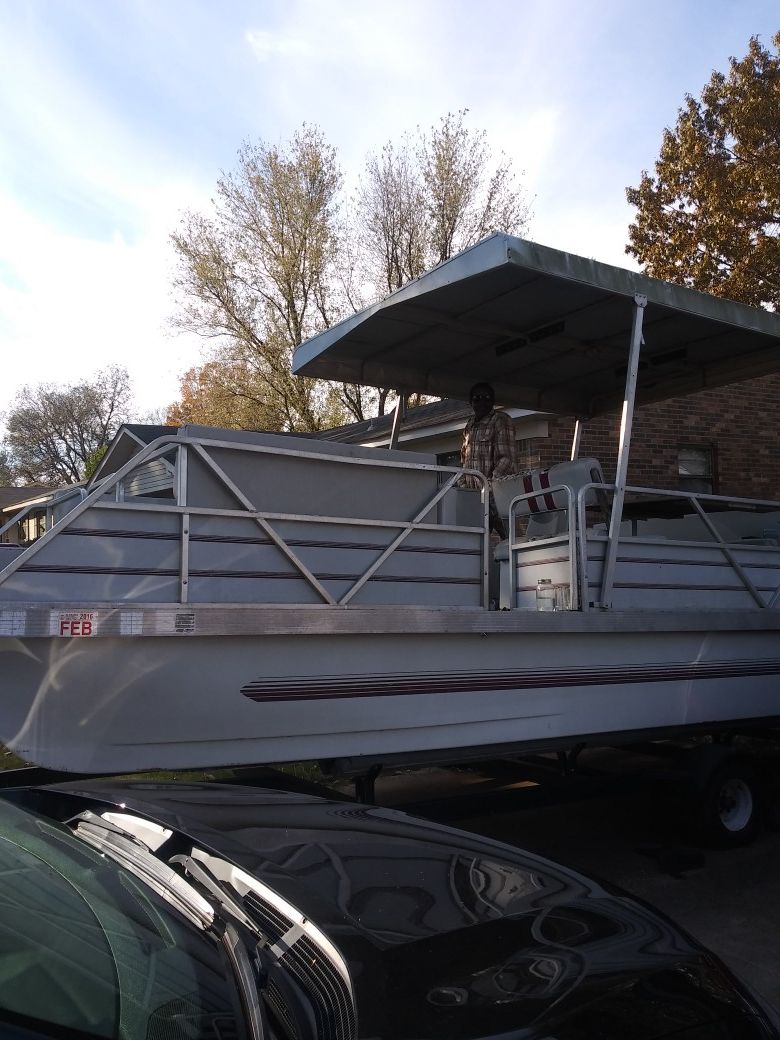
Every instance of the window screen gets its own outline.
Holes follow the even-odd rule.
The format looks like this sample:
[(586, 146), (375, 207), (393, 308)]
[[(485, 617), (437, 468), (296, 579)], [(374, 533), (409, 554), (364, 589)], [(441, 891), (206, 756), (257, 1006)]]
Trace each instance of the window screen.
[(696, 493), (713, 494), (715, 485), (714, 472), (714, 453), (712, 448), (708, 446), (680, 446), (678, 453), (678, 480), (680, 489)]

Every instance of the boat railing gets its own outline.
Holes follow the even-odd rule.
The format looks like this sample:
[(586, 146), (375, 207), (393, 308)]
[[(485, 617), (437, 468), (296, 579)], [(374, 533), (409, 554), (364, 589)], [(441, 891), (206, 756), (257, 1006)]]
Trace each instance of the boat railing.
[[(521, 552), (531, 551), (537, 558), (543, 559), (544, 575), (537, 575), (533, 567), (530, 579), (531, 583), (526, 589), (526, 606), (530, 609), (536, 606), (536, 583), (539, 577), (552, 573), (552, 579), (557, 586), (566, 590), (567, 609), (577, 610), (579, 606), (576, 525), (568, 520), (575, 515), (574, 489), (564, 483), (545, 488), (541, 496), (538, 489), (515, 496), (509, 505), (508, 580), (502, 582), (501, 606), (506, 609), (521, 606), (517, 601), (517, 588), (518, 558)], [(537, 501), (546, 497), (555, 504), (555, 495), (564, 496), (566, 504), (543, 510), (537, 508)], [(587, 489), (595, 485), (586, 485), (579, 494), (584, 503)]]
[(23, 547), (37, 540), (42, 535), (37, 533), (34, 537), (17, 539), (8, 539), (8, 533), (29, 518), (37, 516), (40, 521), (41, 533), (51, 527), (61, 516), (73, 507), (67, 503), (74, 503), (84, 498), (86, 493), (81, 485), (73, 485), (42, 494), (27, 503), (10, 517), (0, 528), (0, 544), (12, 544)]
[[(264, 590), (272, 589), (268, 602), (315, 602), (342, 607), (352, 604), (488, 605), (488, 501), (486, 480), (476, 471), (380, 456), (377, 451), (315, 445), (267, 443), (176, 434), (162, 437), (145, 446), (121, 467), (87, 488), (86, 496), (0, 572), (0, 599), (35, 600), (35, 574), (47, 574), (46, 599), (58, 577), (56, 599), (72, 601), (84, 598), (78, 588), (96, 591), (95, 599), (173, 602), (264, 602)], [(460, 485), (467, 474), (482, 493), (464, 492)], [(386, 496), (382, 482), (368, 475), (390, 471)], [(387, 560), (405, 557), (396, 572), (388, 573)], [(134, 534), (132, 517), (147, 516)], [(276, 571), (267, 562), (275, 549)], [(171, 474), (166, 484), (160, 461)], [(148, 518), (159, 517), (160, 531)]]
[(39, 500), (37, 502), (28, 504), (17, 512), (4, 524), (0, 528), (0, 542), (7, 541), (4, 537), (9, 531), (13, 530), (14, 526), (20, 523), (32, 514), (36, 512), (40, 513), (45, 512)]
[(780, 607), (780, 502), (628, 485), (619, 523), (614, 526), (617, 542), (613, 572), (607, 567), (611, 507), (616, 485), (594, 482), (575, 489), (563, 484), (518, 495), (512, 501), (509, 513), (509, 536), (504, 549), (496, 550), (501, 566), (501, 607), (517, 609), (536, 609), (536, 583), (543, 577), (557, 587), (557, 608), (585, 611), (596, 608), (633, 609), (768, 609)]
[[(358, 605), (490, 606), (487, 482), (478, 472), (314, 442), (215, 438), (178, 434), (154, 440), (118, 469), (70, 496), (57, 496), (45, 505), (55, 522), (28, 548), (19, 547), (0, 571), (0, 600), (258, 603), (317, 603), (339, 607)], [(570, 609), (773, 608), (780, 606), (780, 502), (628, 485), (616, 535), (614, 566), (609, 566), (609, 518), (616, 485), (594, 481), (577, 488), (563, 483), (518, 494), (509, 505), (509, 538), (495, 554), (501, 562), (500, 606), (533, 610), (537, 580), (546, 576), (562, 589), (561, 603)], [(9, 523), (44, 505), (35, 501), (21, 511)], [(482, 493), (461, 488), (467, 473)]]
[[(616, 565), (612, 576), (604, 575), (609, 526), (606, 517), (588, 521), (587, 488), (580, 489), (577, 498), (577, 555), (581, 610), (591, 607), (656, 608), (776, 608), (780, 602), (780, 502), (635, 486), (627, 486), (622, 515), (616, 529), (617, 544)], [(603, 483), (590, 486), (609, 501), (616, 485)]]

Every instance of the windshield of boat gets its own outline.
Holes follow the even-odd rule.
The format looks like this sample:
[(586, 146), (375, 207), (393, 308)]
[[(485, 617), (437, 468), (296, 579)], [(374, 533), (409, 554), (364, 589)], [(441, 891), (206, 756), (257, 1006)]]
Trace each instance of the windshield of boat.
[(166, 1038), (186, 1036), (190, 1040), (244, 1036), (233, 977), (222, 947), (214, 935), (193, 925), (135, 876), (78, 839), (67, 828), (0, 801), (0, 1019), (24, 1028), (25, 1035), (45, 1037)]

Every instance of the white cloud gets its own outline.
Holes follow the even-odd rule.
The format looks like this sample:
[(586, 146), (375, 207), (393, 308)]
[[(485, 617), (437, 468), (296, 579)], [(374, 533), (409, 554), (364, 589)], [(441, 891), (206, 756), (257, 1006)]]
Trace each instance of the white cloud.
[(0, 158), (0, 332), (3, 374), (0, 384), (0, 413), (6, 410), (21, 385), (48, 382), (66, 384), (90, 377), (109, 363), (125, 364), (133, 379), (137, 402), (142, 411), (163, 408), (178, 396), (178, 374), (200, 360), (201, 341), (173, 336), (168, 329), (171, 310), (170, 271), (174, 255), (167, 239), (182, 209), (205, 205), (209, 195), (185, 175), (176, 173), (176, 159), (139, 134), (112, 104), (110, 92), (90, 90), (88, 78), (40, 33), (36, 62), (21, 45), (9, 49), (0, 77), (7, 103), (0, 118), (0, 129), (10, 146)]
[(311, 48), (307, 41), (299, 37), (285, 36), (278, 36), (264, 30), (247, 30), (245, 37), (255, 55), (259, 61), (264, 62), (275, 56), (287, 58), (294, 56), (306, 56), (312, 53)]
[(623, 216), (621, 210), (609, 205), (597, 206), (583, 202), (569, 204), (557, 212), (546, 209), (539, 217), (544, 229), (543, 237), (532, 232), (530, 236), (545, 245), (630, 270), (638, 270), (639, 266), (634, 259), (626, 254), (627, 228), (630, 218), (627, 205)]
[[(3, 379), (0, 388), (0, 411), (7, 408), (18, 386), (43, 382), (72, 383), (91, 376), (99, 369), (111, 363), (126, 365), (133, 379), (138, 405), (143, 412), (165, 406), (178, 396), (178, 374), (200, 360), (200, 340), (172, 336), (167, 327), (172, 305), (169, 286), (170, 250), (167, 219), (151, 220), (132, 244), (117, 232), (106, 242), (60, 231), (6, 199), (0, 199), (0, 222), (4, 228), (3, 243), (14, 262), (2, 264), (13, 276), (0, 284), (0, 308), (3, 314)], [(161, 202), (160, 213), (170, 213)]]

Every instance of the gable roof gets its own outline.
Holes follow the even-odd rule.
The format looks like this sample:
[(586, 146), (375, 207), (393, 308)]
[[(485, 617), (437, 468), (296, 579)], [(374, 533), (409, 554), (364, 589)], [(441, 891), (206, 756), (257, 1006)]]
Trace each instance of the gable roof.
[(160, 437), (176, 434), (179, 428), (175, 426), (138, 424), (134, 423), (126, 423), (121, 425), (119, 429), (110, 443), (107, 450), (89, 481), (92, 487), (103, 476), (120, 468), (140, 451), (143, 447)]
[(52, 494), (53, 488), (41, 485), (28, 485), (21, 487), (0, 487), (0, 510), (4, 510), (28, 502), (37, 498), (46, 496)]
[[(464, 402), (449, 400), (443, 400), (409, 409), (402, 421), (402, 433), (431, 428), (443, 423), (465, 422), (472, 414), (470, 406)], [(318, 439), (359, 444), (390, 436), (394, 420), (394, 410), (384, 415), (322, 431), (317, 434)]]

